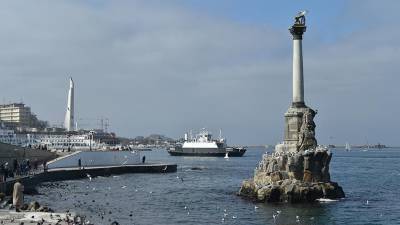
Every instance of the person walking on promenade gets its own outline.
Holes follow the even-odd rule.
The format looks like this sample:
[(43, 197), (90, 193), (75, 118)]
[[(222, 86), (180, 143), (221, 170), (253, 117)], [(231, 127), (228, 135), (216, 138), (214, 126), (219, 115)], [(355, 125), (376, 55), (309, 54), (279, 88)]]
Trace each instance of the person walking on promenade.
[(14, 185), (13, 190), (13, 205), (15, 208), (17, 212), (19, 212), (21, 207), (23, 206), (24, 196), (23, 197), (24, 186), (21, 184), (20, 179), (17, 179)]
[(5, 162), (4, 166), (5, 176), (5, 180), (4, 180), (5, 182), (7, 177), (8, 179), (8, 177), (10, 173), (9, 174), (8, 162)]
[(32, 167), (29, 159), (28, 158), (26, 163), (28, 172), (30, 172), (31, 168)]
[(46, 160), (44, 161), (43, 162), (43, 171), (46, 172), (47, 170), (47, 164)]
[(6, 182), (6, 174), (4, 164), (1, 164), (0, 169), (0, 173), (1, 179), (0, 177), (0, 182)]
[(146, 157), (144, 155), (142, 158), (142, 162), (144, 165)]
[(79, 158), (78, 161), (78, 166), (80, 170), (82, 168), (81, 165), (82, 167), (81, 162), (81, 158)]

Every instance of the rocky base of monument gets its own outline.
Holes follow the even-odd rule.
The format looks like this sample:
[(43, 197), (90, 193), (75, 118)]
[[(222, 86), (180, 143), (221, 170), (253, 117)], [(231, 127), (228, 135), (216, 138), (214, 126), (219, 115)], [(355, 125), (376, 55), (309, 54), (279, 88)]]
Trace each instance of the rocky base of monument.
[(318, 147), (313, 150), (309, 150), (297, 152), (276, 152), (269, 155), (266, 152), (255, 171), (254, 178), (244, 181), (238, 194), (241, 196), (260, 202), (286, 202), (295, 203), (314, 202), (318, 199), (324, 198), (335, 199), (344, 198), (345, 195), (341, 187), (336, 183), (330, 181), (329, 166), (332, 154), (328, 149), (322, 147)]

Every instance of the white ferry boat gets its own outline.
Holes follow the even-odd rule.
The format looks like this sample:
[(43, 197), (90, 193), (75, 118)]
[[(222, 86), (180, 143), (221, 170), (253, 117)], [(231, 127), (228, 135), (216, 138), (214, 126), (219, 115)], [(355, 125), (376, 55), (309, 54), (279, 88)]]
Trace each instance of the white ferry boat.
[(195, 137), (190, 136), (189, 138), (187, 134), (185, 134), (185, 140), (183, 144), (177, 144), (174, 146), (167, 149), (170, 155), (175, 156), (213, 156), (222, 157), (226, 156), (227, 153), (229, 157), (238, 157), (242, 156), (246, 152), (246, 148), (228, 147), (226, 141), (221, 135), (218, 139), (214, 140), (210, 132), (203, 128)]

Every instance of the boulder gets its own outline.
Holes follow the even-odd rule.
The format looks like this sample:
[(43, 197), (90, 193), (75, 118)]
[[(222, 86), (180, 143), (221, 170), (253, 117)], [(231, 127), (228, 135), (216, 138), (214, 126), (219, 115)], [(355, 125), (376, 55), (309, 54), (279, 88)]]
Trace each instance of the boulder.
[(32, 201), (32, 203), (31, 201), (28, 207), (28, 210), (32, 211), (36, 211), (40, 208), (40, 204), (36, 201)]

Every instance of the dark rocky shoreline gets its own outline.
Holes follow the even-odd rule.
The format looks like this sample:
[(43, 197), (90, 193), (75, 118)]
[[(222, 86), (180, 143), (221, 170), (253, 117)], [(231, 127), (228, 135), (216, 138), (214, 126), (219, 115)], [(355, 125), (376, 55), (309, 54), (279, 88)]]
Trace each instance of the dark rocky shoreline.
[(330, 181), (329, 165), (332, 154), (328, 149), (318, 147), (316, 150), (308, 150), (295, 153), (291, 152), (280, 152), (269, 155), (266, 153), (256, 169), (253, 178), (244, 181), (239, 191), (238, 195), (260, 202), (282, 202), (297, 203), (314, 202), (318, 199), (324, 198), (333, 199), (338, 199), (346, 197), (343, 190), (337, 183)]

